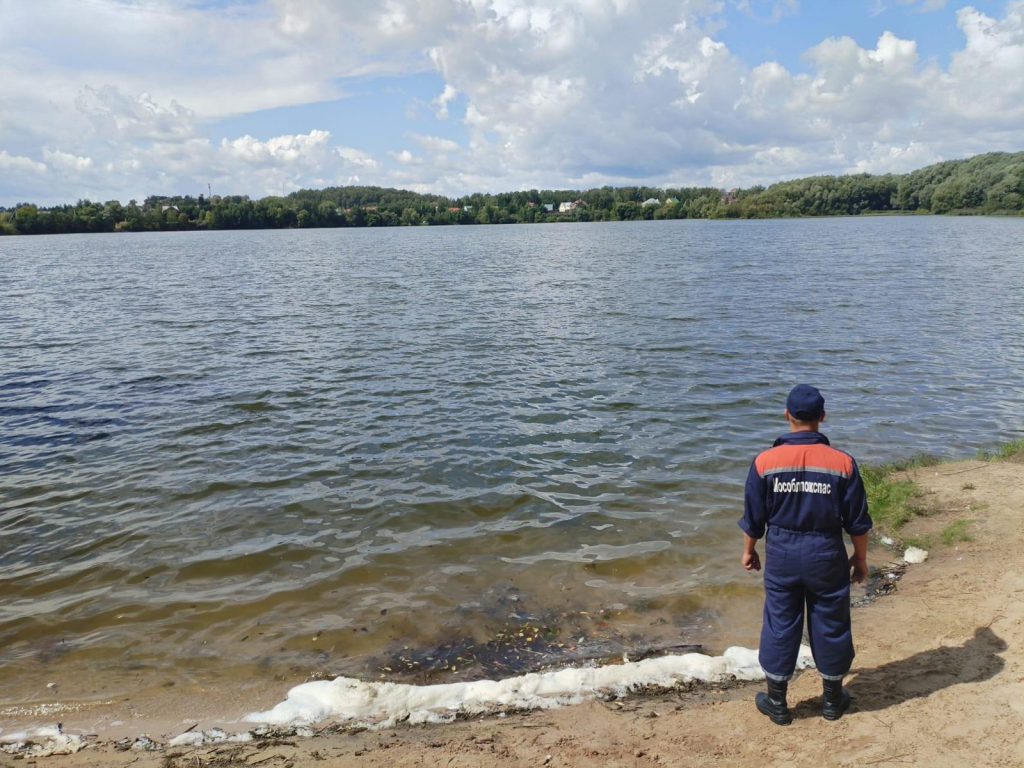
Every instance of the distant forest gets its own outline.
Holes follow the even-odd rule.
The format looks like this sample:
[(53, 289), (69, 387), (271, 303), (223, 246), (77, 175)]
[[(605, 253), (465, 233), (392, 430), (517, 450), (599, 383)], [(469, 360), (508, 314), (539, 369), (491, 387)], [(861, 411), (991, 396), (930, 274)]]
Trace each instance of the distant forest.
[(449, 198), (389, 188), (350, 186), (298, 191), (287, 196), (252, 200), (245, 196), (150, 196), (141, 204), (82, 200), (76, 204), (46, 208), (26, 203), (0, 210), (0, 234), (37, 234), (198, 230), (489, 224), (627, 220), (763, 218), (899, 213), (1024, 215), (1024, 153), (997, 153), (938, 163), (906, 174), (822, 176), (727, 191), (708, 187), (686, 188), (608, 187), (586, 190), (536, 190)]

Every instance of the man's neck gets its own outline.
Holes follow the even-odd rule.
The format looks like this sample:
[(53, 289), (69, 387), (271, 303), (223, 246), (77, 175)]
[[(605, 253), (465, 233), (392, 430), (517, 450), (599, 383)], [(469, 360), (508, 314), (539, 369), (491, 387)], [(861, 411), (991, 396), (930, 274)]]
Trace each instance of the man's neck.
[(818, 432), (820, 423), (804, 424), (795, 424), (791, 422), (790, 425), (790, 433), (803, 432)]

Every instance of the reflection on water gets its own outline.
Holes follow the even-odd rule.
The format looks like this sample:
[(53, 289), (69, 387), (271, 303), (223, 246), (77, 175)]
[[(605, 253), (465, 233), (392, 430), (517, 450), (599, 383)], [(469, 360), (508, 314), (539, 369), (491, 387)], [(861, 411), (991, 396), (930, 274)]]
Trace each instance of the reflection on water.
[(759, 580), (739, 570), (736, 521), (746, 463), (780, 431), (784, 393), (798, 379), (820, 384), (828, 400), (830, 434), (866, 462), (924, 451), (956, 456), (1020, 432), (1024, 363), (1024, 220), (912, 218), (764, 222), (695, 222), (359, 231), (336, 230), (0, 239), (0, 669), (15, 690), (54, 665), (89, 670), (112, 691), (131, 690), (171, 674), (201, 683), (215, 675), (299, 676), (311, 669), (372, 673), (406, 651), (491, 642), (497, 633), (541, 627), (548, 653), (611, 652), (728, 636), (750, 642), (758, 625)]

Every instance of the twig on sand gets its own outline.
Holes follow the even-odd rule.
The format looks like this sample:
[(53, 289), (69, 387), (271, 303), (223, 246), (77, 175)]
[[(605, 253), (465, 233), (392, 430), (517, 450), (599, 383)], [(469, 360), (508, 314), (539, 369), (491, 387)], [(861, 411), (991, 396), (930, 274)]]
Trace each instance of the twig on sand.
[(905, 757), (909, 757), (911, 753), (902, 753), (895, 755), (889, 756), (866, 762), (865, 765), (873, 765), (897, 760)]
[(872, 717), (884, 726), (891, 733), (893, 725), (891, 723), (887, 723), (876, 715), (872, 714)]
[(278, 754), (274, 754), (262, 759), (254, 761), (247, 765), (258, 765), (283, 756), (284, 755)]
[(968, 467), (964, 469), (957, 470), (939, 473), (936, 473), (942, 476), (950, 476), (978, 470), (987, 466), (988, 466), (987, 462), (976, 466)]

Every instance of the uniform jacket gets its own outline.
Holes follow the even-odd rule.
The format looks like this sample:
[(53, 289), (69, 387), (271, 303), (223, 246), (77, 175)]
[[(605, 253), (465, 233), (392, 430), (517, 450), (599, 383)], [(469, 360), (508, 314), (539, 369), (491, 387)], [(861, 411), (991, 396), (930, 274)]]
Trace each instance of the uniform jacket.
[(872, 528), (872, 521), (868, 511), (865, 489), (856, 462), (850, 455), (831, 447), (826, 436), (817, 432), (800, 431), (788, 433), (778, 438), (772, 448), (762, 452), (754, 460), (749, 471), (745, 489), (744, 513), (738, 524), (750, 536), (761, 539), (768, 525), (797, 532), (840, 535), (841, 529), (852, 535), (863, 534)]

